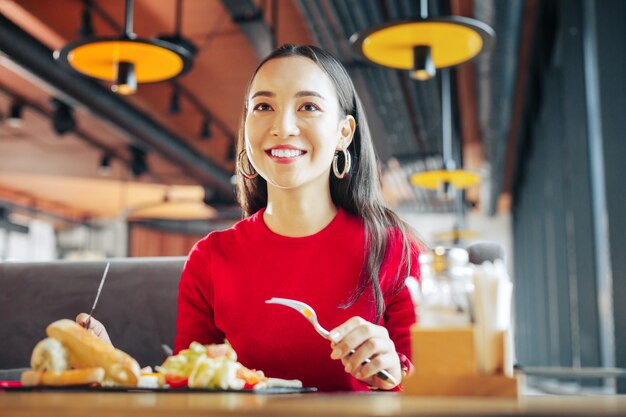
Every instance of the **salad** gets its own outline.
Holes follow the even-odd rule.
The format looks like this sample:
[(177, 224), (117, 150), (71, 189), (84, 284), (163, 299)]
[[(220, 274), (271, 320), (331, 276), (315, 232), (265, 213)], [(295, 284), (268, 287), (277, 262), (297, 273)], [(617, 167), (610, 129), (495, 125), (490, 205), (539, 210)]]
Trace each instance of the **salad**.
[[(228, 389), (258, 389), (276, 385), (277, 379), (268, 378), (260, 371), (249, 369), (238, 362), (236, 353), (229, 343), (219, 344), (203, 345), (197, 342), (192, 342), (188, 348), (181, 351), (176, 355), (168, 357), (165, 361), (157, 370), (165, 376), (165, 382), (172, 388), (188, 387), (195, 388)], [(295, 387), (302, 386), (300, 381), (285, 381), (287, 386)]]

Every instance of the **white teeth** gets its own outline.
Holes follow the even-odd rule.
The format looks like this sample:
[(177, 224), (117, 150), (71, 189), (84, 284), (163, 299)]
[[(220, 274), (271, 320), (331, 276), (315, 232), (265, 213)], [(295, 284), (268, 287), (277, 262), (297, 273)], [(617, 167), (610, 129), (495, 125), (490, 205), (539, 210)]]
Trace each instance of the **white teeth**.
[(271, 155), (275, 157), (286, 158), (291, 158), (296, 157), (301, 155), (305, 152), (301, 150), (289, 149), (271, 149)]

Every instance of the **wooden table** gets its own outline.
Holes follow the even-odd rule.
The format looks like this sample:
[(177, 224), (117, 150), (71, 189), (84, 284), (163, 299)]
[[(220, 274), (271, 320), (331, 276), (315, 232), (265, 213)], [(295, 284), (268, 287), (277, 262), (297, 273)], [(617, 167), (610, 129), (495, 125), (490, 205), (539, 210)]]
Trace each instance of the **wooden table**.
[(391, 393), (361, 394), (305, 394), (283, 395), (173, 393), (77, 393), (57, 392), (0, 392), (0, 417), (59, 416), (71, 417), (78, 416), (175, 416), (209, 415), (214, 416), (322, 416), (326, 417), (341, 416), (490, 416), (514, 415), (549, 416), (571, 416), (626, 415), (626, 396), (604, 396), (584, 397), (562, 396), (526, 396), (517, 400), (499, 399), (433, 398), (411, 397)]

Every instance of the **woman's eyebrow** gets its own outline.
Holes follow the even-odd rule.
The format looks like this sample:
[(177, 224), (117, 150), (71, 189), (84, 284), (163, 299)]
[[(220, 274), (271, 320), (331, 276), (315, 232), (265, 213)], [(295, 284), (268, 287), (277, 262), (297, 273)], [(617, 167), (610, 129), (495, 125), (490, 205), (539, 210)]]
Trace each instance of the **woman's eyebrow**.
[[(305, 91), (300, 91), (295, 94), (295, 97), (298, 98), (304, 97), (313, 96), (320, 98), (325, 101), (325, 99), (320, 93), (313, 91), (307, 90), (303, 90)], [(251, 99), (253, 99), (260, 96), (267, 97), (274, 97), (277, 95), (276, 94), (270, 91), (262, 91), (264, 90), (254, 93), (251, 97)]]
[(323, 99), (321, 100), (325, 100), (323, 96), (319, 93), (314, 91), (300, 91), (294, 95), (297, 98), (310, 96), (314, 96)]
[(268, 91), (258, 91), (252, 95), (251, 99), (253, 99), (256, 97), (260, 96), (271, 97), (275, 97), (275, 93)]

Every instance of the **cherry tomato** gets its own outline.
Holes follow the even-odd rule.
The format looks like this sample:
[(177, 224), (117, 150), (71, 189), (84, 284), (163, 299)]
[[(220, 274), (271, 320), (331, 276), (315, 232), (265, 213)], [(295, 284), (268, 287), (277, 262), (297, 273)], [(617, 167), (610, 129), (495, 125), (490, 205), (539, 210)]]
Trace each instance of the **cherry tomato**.
[(179, 388), (186, 387), (188, 384), (188, 378), (174, 374), (166, 374), (165, 377), (165, 381), (170, 387), (171, 388)]

